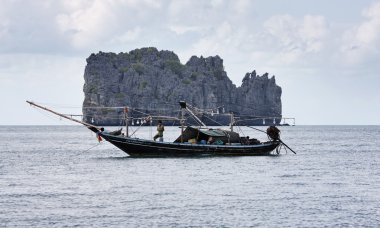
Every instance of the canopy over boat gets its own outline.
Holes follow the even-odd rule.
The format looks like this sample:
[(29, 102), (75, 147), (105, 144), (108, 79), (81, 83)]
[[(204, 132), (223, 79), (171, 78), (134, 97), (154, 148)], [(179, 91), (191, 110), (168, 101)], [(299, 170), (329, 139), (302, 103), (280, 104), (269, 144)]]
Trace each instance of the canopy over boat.
[(182, 139), (182, 142), (187, 142), (192, 139), (196, 139), (196, 141), (200, 141), (204, 140), (207, 141), (212, 137), (216, 140), (221, 140), (224, 144), (231, 143), (240, 143), (240, 138), (238, 133), (230, 131), (228, 131), (220, 129), (205, 129), (188, 126), (184, 131), (181, 136), (178, 137), (174, 142), (180, 143)]

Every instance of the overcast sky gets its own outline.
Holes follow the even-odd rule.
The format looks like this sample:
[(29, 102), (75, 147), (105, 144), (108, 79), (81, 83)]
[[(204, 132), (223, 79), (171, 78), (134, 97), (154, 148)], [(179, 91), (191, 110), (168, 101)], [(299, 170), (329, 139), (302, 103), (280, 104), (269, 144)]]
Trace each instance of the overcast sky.
[(80, 113), (84, 95), (82, 89), (84, 81), (83, 76), (87, 58), (91, 53), (106, 52), (127, 52), (137, 48), (154, 46), (159, 50), (174, 50), (184, 64), (193, 55), (213, 56), (218, 55), (224, 59), (225, 70), (233, 82), (239, 87), (246, 72), (257, 71), (260, 75), (266, 72), (276, 76), (277, 84), (282, 87), (283, 117), (296, 117), (297, 124), (380, 124), (380, 1), (370, 0), (230, 0), (178, 1), (134, 0), (1, 0), (0, 13), (0, 90), (1, 100), (0, 125), (12, 124), (61, 124), (57, 119), (29, 107), (24, 100), (30, 100), (43, 103), (54, 108), (74, 107), (63, 112)]

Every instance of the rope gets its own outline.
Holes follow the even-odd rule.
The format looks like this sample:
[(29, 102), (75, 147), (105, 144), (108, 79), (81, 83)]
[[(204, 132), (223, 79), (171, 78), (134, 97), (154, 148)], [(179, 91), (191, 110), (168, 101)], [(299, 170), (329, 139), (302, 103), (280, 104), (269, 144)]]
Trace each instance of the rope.
[(203, 116), (215, 123), (219, 125), (220, 126), (224, 126), (222, 124), (212, 119), (207, 116)]
[(237, 126), (237, 128), (238, 128), (240, 133), (245, 137), (246, 137), (240, 126)]
[(250, 126), (246, 126), (246, 127), (259, 131), (264, 133), (267, 134), (267, 132), (260, 129), (255, 128)]
[(58, 118), (58, 119), (54, 117), (51, 115), (50, 115), (46, 112), (36, 107), (32, 106), (32, 108), (33, 108), (38, 112), (52, 121), (56, 122), (57, 124), (66, 126), (70, 126), (67, 122), (63, 121), (61, 117)]
[(56, 108), (71, 108), (69, 109), (78, 108), (82, 108), (79, 106), (73, 106), (68, 104), (64, 104), (50, 103), (38, 102), (34, 102), (42, 105), (44, 105)]
[[(35, 102), (43, 105), (47, 105), (51, 107), (57, 108), (82, 109), (124, 109), (124, 108), (129, 105), (121, 106), (104, 106), (100, 107), (88, 106), (75, 106), (68, 104), (49, 103), (47, 102)], [(205, 113), (210, 114), (212, 110), (213, 111), (225, 106), (220, 106), (215, 108), (205, 109), (201, 109), (196, 107), (189, 103), (187, 103), (188, 106), (192, 108), (196, 112), (201, 114)], [(151, 103), (151, 105), (159, 106), (159, 105), (163, 106), (164, 105), (173, 107), (177, 107), (178, 105), (177, 103), (175, 104), (167, 102), (158, 102), (156, 103)], [(253, 120), (265, 118), (271, 119), (269, 118), (283, 118), (279, 116), (253, 116), (256, 118), (250, 119), (245, 119), (248, 120)], [(229, 105), (233, 105), (236, 106), (243, 107), (250, 110), (257, 111), (255, 110), (257, 109), (230, 102), (225, 104)], [(148, 109), (151, 111), (164, 111), (173, 110), (168, 108), (166, 109)], [(136, 108), (130, 108), (137, 112), (139, 112), (148, 115), (147, 113), (140, 111)], [(239, 115), (242, 117), (250, 117), (253, 115)], [(224, 114), (220, 113), (216, 115), (230, 115), (228, 114)], [(265, 105), (261, 105), (261, 106), (256, 105), (256, 107), (266, 106)], [(294, 119), (292, 118), (285, 118), (288, 119)], [(241, 120), (239, 121), (243, 121), (245, 120)], [(144, 97), (147, 98), (149, 97)]]
[(79, 155), (83, 154), (83, 153), (87, 152), (92, 149), (102, 144), (100, 141), (99, 143), (87, 149), (82, 151)]
[(131, 110), (142, 114), (148, 116), (149, 116), (149, 114), (141, 111), (139, 111), (136, 109), (131, 108)]
[(137, 130), (141, 129), (139, 128), (144, 124), (142, 123), (141, 122), (140, 126), (139, 125), (136, 129), (129, 137), (132, 137), (137, 131)]

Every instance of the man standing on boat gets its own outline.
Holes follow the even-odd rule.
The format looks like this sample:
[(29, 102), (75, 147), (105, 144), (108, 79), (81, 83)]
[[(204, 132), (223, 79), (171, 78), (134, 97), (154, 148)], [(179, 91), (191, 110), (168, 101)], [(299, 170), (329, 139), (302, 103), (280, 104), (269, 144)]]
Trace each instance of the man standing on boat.
[(161, 138), (160, 139), (161, 142), (162, 140), (164, 129), (164, 125), (163, 125), (161, 120), (159, 120), (158, 123), (157, 130), (157, 134), (153, 137), (155, 138), (153, 138), (155, 142), (157, 138)]

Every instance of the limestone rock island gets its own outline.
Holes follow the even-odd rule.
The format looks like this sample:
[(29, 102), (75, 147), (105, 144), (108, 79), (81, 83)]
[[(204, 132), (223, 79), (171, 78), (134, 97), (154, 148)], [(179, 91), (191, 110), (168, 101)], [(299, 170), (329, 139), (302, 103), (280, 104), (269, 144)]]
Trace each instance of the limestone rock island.
[[(207, 57), (208, 58), (192, 56), (186, 64), (182, 64), (175, 52), (163, 50), (159, 51), (153, 47), (133, 50), (127, 53), (104, 53), (92, 54), (88, 57), (84, 75), (85, 83), (83, 89), (85, 96), (83, 104), (83, 117), (84, 121), (98, 125), (122, 125), (124, 106), (128, 106), (136, 110), (129, 113), (130, 117), (139, 118), (145, 113), (178, 117), (179, 101), (184, 100), (197, 108), (213, 110), (213, 113), (233, 113), (242, 118), (255, 119), (252, 117), (268, 117), (273, 123), (273, 117), (277, 117), (274, 122), (280, 123), (282, 113), (281, 98), (282, 89), (276, 83), (274, 75), (269, 78), (267, 73), (261, 76), (254, 71), (245, 75), (241, 87), (236, 87), (229, 78), (224, 70), (223, 61), (219, 56)], [(209, 125), (216, 125), (214, 121), (222, 122), (228, 126), (228, 118), (216, 115), (212, 115), (201, 119)], [(256, 124), (260, 124), (264, 121), (260, 119)], [(249, 122), (248, 124), (255, 124), (254, 122)], [(117, 109), (111, 107), (122, 107)]]

